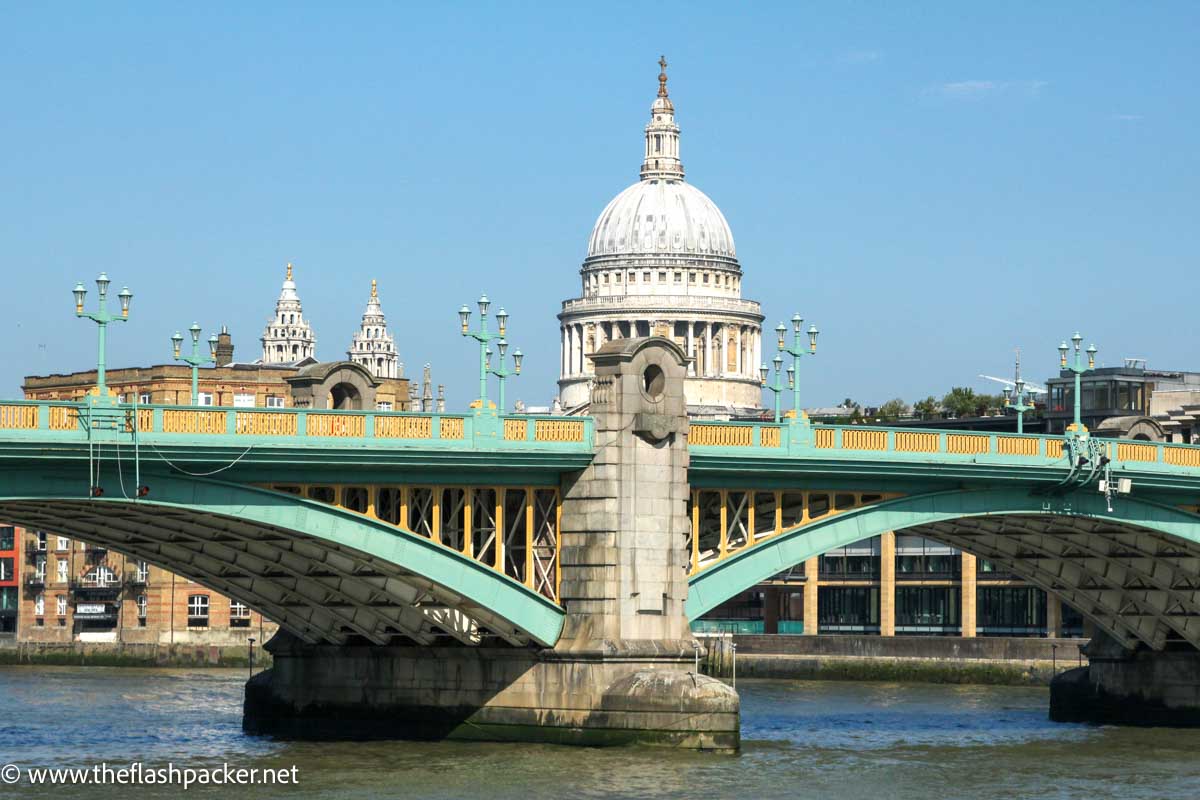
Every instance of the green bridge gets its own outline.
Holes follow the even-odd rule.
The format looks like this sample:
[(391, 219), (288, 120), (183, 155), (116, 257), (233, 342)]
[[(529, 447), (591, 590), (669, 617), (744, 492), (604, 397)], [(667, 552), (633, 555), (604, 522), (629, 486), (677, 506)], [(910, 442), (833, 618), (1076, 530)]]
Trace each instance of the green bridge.
[[(454, 707), (441, 725), (415, 734), (499, 736), (499, 730), (555, 729), (553, 741), (603, 741), (614, 730), (691, 746), (730, 746), (728, 719), (700, 732), (649, 702), (648, 718), (626, 700), (615, 717), (603, 695), (550, 719), (522, 677), (584, 660), (609, 689), (624, 675), (614, 662), (628, 642), (671, 642), (654, 656), (635, 646), (625, 658), (650, 670), (689, 667), (694, 653), (686, 621), (811, 556), (887, 531), (914, 532), (986, 559), (1079, 609), (1124, 654), (1195, 652), (1200, 644), (1200, 447), (1092, 438), (1073, 432), (1057, 437), (782, 423), (688, 422), (682, 403), (682, 352), (664, 339), (614, 341), (598, 353), (592, 417), (502, 416), (490, 410), (453, 414), (140, 406), (102, 402), (0, 402), (0, 518), (76, 537), (167, 568), (258, 609), (287, 631), (276, 646), (276, 674), (248, 694), (247, 714), (274, 722), (347, 706), (336, 691), (311, 702), (297, 700), (296, 686), (322, 685), (314, 654), (345, 653), (348, 662), (387, 658), (454, 667), (456, 698), (398, 702), (404, 708)], [(736, 703), (706, 682), (684, 694), (722, 719)], [(463, 678), (467, 661), (482, 673), (478, 680)]]

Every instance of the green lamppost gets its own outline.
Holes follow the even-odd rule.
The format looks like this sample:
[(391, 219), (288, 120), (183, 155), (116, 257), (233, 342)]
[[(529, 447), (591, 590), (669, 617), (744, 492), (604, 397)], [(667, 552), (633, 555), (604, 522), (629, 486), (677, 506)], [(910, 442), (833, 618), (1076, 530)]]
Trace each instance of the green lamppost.
[(486, 294), (482, 294), (478, 301), (478, 306), (480, 314), (480, 326), (478, 330), (474, 331), (469, 330), (471, 311), (465, 304), (459, 310), (462, 335), (472, 337), (480, 343), (480, 409), (487, 409), (487, 376), (489, 371), (487, 362), (488, 344), (491, 340), (504, 338), (508, 314), (501, 308), (496, 315), (498, 327), (498, 333), (492, 333), (487, 330), (487, 316), (490, 302)]
[[(778, 424), (781, 420), (780, 405), (780, 396), (784, 388), (781, 382), (781, 371), (783, 359), (781, 354), (777, 354), (773, 360), (775, 371), (774, 385), (768, 384), (769, 367), (764, 363), (760, 367), (760, 375), (762, 387), (774, 393), (775, 403), (774, 421)], [(790, 367), (788, 371), (790, 380), (794, 385), (794, 368)]]
[(198, 384), (198, 367), (204, 364), (215, 363), (218, 340), (215, 334), (208, 339), (210, 351), (210, 356), (202, 356), (199, 352), (199, 344), (201, 328), (195, 321), (189, 329), (192, 341), (192, 354), (188, 356), (181, 355), (181, 344), (184, 337), (177, 331), (172, 337), (174, 360), (183, 361), (191, 366), (191, 405), (195, 406), (199, 405)]
[(1081, 350), (1082, 337), (1077, 331), (1071, 339), (1073, 345), (1074, 355), (1072, 362), (1068, 364), (1068, 344), (1064, 340), (1059, 347), (1061, 368), (1070, 370), (1074, 375), (1074, 420), (1073, 429), (1076, 436), (1081, 436), (1086, 432), (1081, 419), (1081, 375), (1095, 367), (1095, 356), (1097, 349), (1093, 343), (1086, 349), (1087, 357), (1087, 367), (1083, 365)]
[(797, 313), (791, 319), (794, 334), (792, 346), (787, 346), (786, 339), (786, 326), (781, 322), (776, 328), (778, 350), (793, 356), (793, 365), (789, 369), (789, 374), (793, 376), (789, 381), (789, 385), (793, 392), (793, 408), (797, 420), (801, 419), (801, 412), (798, 376), (798, 370), (801, 357), (805, 355), (815, 355), (817, 339), (819, 332), (815, 325), (810, 326), (807, 332), (809, 342), (806, 350), (802, 343), (802, 317)]
[(513, 354), (513, 361), (514, 367), (511, 371), (505, 368), (504, 363), (508, 344), (506, 339), (501, 338), (497, 344), (500, 361), (499, 368), (491, 370), (490, 361), (492, 352), (489, 347), (486, 352), (485, 363), (488, 372), (498, 378), (499, 386), (499, 402), (498, 407), (500, 415), (506, 413), (505, 398), (505, 379), (510, 376), (520, 375), (523, 355), (518, 348)]
[(107, 293), (110, 281), (103, 271), (96, 280), (99, 296), (99, 310), (95, 312), (84, 312), (84, 302), (87, 291), (80, 281), (73, 290), (76, 307), (76, 316), (90, 319), (98, 325), (97, 388), (101, 402), (107, 402), (106, 365), (106, 330), (108, 323), (116, 321), (127, 321), (132, 292), (125, 286), (118, 294), (121, 309), (119, 315), (109, 313), (107, 309)]
[[(1032, 403), (1028, 403), (1029, 395), (1026, 391), (1024, 379), (1017, 375), (1013, 387), (1006, 386), (1003, 390), (1006, 406), (1016, 411), (1018, 417), (1017, 428), (1018, 434), (1023, 434), (1023, 414), (1027, 411), (1033, 410), (1035, 407)], [(1015, 403), (1011, 402), (1015, 399)]]

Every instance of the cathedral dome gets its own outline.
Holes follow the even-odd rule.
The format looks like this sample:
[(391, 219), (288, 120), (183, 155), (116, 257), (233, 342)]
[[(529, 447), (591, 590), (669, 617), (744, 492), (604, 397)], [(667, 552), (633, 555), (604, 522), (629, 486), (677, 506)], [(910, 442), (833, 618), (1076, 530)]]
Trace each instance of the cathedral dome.
[(648, 179), (634, 184), (617, 195), (601, 213), (590, 236), (587, 255), (588, 259), (618, 256), (685, 256), (736, 259), (733, 235), (727, 221), (715, 203), (700, 190), (682, 180)]

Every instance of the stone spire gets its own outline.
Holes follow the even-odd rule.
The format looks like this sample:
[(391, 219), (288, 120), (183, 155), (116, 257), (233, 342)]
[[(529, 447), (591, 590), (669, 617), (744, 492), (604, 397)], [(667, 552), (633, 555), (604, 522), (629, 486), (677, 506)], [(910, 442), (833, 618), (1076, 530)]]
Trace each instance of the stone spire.
[(289, 263), (275, 311), (262, 336), (262, 364), (283, 364), (296, 362), (314, 356), (316, 339), (311, 327), (303, 318), (301, 302), (293, 278), (293, 265)]
[(651, 108), (651, 120), (645, 129), (645, 154), (640, 173), (641, 180), (654, 180), (681, 181), (684, 177), (684, 172), (679, 156), (679, 129), (674, 120), (674, 108), (667, 91), (666, 59), (664, 55), (659, 61), (660, 69), (658, 94)]
[(371, 283), (371, 293), (363, 315), (360, 330), (354, 334), (350, 349), (346, 352), (349, 360), (362, 365), (377, 378), (399, 378), (398, 365), (398, 358), (393, 337), (388, 333), (385, 316), (382, 311), (378, 295), (377, 282), (373, 279)]

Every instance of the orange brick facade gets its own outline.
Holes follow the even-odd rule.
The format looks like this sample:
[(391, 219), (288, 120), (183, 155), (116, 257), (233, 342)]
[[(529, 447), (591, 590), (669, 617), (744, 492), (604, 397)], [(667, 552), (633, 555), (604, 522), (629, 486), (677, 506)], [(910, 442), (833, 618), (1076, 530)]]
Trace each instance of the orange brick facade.
[(276, 625), (250, 609), (239, 606), (221, 594), (158, 567), (51, 533), (15, 528), (21, 587), (15, 634), (19, 642), (109, 642), (212, 645), (246, 645), (248, 636), (264, 642), (278, 629)]

